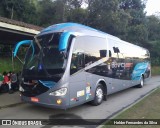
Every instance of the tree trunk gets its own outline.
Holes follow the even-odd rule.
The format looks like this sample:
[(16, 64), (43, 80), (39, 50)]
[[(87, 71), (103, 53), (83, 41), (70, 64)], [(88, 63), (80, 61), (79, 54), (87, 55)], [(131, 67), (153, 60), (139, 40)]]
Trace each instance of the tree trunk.
[(11, 19), (13, 19), (14, 13), (14, 6), (12, 6), (11, 13)]

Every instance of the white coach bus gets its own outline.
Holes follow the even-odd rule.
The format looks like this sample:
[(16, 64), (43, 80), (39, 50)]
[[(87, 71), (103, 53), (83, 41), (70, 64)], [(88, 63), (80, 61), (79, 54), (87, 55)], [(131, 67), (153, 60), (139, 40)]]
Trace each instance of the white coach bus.
[(33, 40), (27, 40), (19, 42), (16, 46), (14, 50), (14, 56), (16, 56), (18, 51), (19, 47), (24, 44), (28, 44), (29, 46), (25, 58), (25, 60), (22, 71), (22, 78), (20, 92), (21, 90), (21, 98), (23, 101), (32, 103), (48, 107), (56, 108), (65, 109), (82, 104), (86, 102), (91, 102), (95, 105), (101, 104), (103, 100), (106, 100), (107, 95), (135, 86), (142, 88), (144, 85), (145, 80), (151, 76), (150, 55), (149, 51), (146, 49), (132, 44), (122, 40), (116, 37), (92, 28), (80, 24), (72, 23), (64, 23), (60, 24), (56, 24), (46, 28), (36, 35)]

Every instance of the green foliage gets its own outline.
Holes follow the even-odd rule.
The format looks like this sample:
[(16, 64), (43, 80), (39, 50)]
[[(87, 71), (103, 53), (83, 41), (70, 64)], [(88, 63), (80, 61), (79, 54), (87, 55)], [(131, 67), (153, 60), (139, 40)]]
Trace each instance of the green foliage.
[(88, 12), (87, 25), (88, 25), (101, 30), (110, 34), (118, 36), (122, 36), (121, 37), (125, 35), (127, 25), (130, 18), (130, 15), (123, 10), (118, 8), (119, 3), (118, 0), (112, 0), (114, 1), (106, 0), (95, 0), (91, 2), (90, 1), (90, 6), (88, 8)]
[(32, 2), (29, 1), (31, 0), (21, 0), (23, 1), (15, 0), (1, 0), (0, 3), (0, 10), (4, 10), (2, 11), (1, 11), (0, 15), (4, 17), (7, 17), (8, 18), (17, 20), (29, 23), (33, 23), (36, 24), (36, 16), (35, 18), (36, 13), (36, 9)]
[(50, 0), (41, 0), (43, 1), (39, 1), (38, 10), (38, 20), (39, 18), (38, 22), (39, 20), (39, 25), (42, 26), (47, 26), (53, 24), (55, 20), (54, 15), (55, 17), (56, 11), (55, 6), (53, 2)]
[(144, 46), (145, 42), (146, 44), (148, 40), (148, 32), (146, 27), (142, 24), (138, 25), (136, 25), (128, 27), (128, 38), (129, 42), (131, 42), (140, 46)]
[(151, 46), (150, 48), (151, 56), (151, 61), (152, 59), (151, 63), (152, 61), (152, 65), (156, 65), (156, 66), (160, 65), (160, 51), (159, 53), (160, 49), (160, 40), (156, 40), (158, 41), (152, 41), (150, 42)]
[(128, 24), (126, 34), (127, 32), (126, 40), (135, 44), (142, 46), (146, 46), (146, 43), (148, 43), (148, 31), (146, 25), (146, 17), (144, 11), (145, 5), (143, 1), (139, 0), (119, 0), (121, 1), (120, 8), (124, 10), (129, 13), (131, 17)]
[(2, 73), (6, 71), (6, 72), (13, 71), (17, 72), (21, 71), (22, 67), (22, 63), (20, 63), (20, 61), (16, 59), (15, 59), (13, 64), (12, 62), (12, 58), (10, 57), (4, 57), (6, 58), (0, 57), (0, 73)]
[(153, 15), (152, 16), (148, 16), (147, 19), (147, 25), (148, 31), (149, 33), (148, 38), (153, 41), (158, 40), (160, 40), (160, 19)]
[(81, 8), (76, 8), (78, 9), (73, 9), (69, 11), (67, 17), (67, 21), (80, 23), (83, 24), (84, 24), (86, 20), (85, 16), (86, 18), (87, 16), (86, 10), (85, 10)]
[(160, 49), (160, 19), (153, 15), (152, 16), (148, 16), (147, 19), (147, 27), (148, 31), (149, 35), (148, 33), (149, 42), (151, 46), (149, 49), (151, 53), (152, 64), (154, 65), (158, 65), (156, 66), (160, 65), (160, 51), (159, 53)]
[(145, 7), (145, 1), (137, 0), (120, 0), (120, 7), (124, 9), (124, 10), (133, 9), (139, 9), (137, 10), (142, 9), (142, 11)]

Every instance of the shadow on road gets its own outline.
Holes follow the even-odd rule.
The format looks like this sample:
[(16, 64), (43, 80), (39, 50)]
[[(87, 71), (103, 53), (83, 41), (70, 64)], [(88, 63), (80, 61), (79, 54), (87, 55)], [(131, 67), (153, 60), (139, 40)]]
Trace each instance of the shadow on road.
[(101, 119), (83, 119), (79, 116), (72, 114), (58, 114), (54, 115), (51, 115), (49, 116), (49, 120), (48, 120), (45, 122), (42, 123), (46, 125), (41, 128), (50, 128), (54, 126), (59, 127), (65, 127), (67, 126), (72, 127), (79, 126), (77, 127), (90, 128), (95, 128), (103, 122), (105, 121)]

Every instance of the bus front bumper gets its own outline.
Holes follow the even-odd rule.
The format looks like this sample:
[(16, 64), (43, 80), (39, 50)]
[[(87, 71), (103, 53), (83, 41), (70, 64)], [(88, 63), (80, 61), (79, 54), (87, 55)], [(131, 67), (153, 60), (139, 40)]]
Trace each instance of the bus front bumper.
[(67, 102), (66, 98), (62, 97), (46, 96), (48, 97), (43, 96), (29, 97), (28, 97), (21, 95), (21, 100), (24, 102), (33, 104), (46, 107), (51, 108), (61, 109), (65, 109), (69, 108), (69, 104)]

